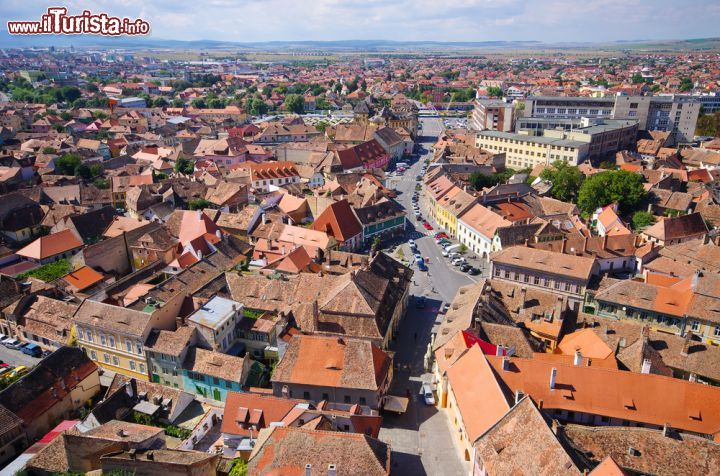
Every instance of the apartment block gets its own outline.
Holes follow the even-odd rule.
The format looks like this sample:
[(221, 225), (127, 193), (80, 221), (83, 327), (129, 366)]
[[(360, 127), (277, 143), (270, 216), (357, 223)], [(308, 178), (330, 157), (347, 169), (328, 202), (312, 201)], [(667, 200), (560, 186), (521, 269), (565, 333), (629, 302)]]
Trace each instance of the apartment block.
[(492, 130), (506, 132), (512, 131), (514, 120), (514, 108), (513, 104), (498, 100), (480, 99), (476, 99), (472, 116), (471, 125), (472, 128), (479, 131), (488, 130)]
[(671, 132), (676, 142), (689, 142), (693, 140), (696, 125), (702, 103), (689, 98), (674, 96), (616, 96), (613, 118), (618, 119), (632, 119), (637, 120), (641, 130), (657, 130)]

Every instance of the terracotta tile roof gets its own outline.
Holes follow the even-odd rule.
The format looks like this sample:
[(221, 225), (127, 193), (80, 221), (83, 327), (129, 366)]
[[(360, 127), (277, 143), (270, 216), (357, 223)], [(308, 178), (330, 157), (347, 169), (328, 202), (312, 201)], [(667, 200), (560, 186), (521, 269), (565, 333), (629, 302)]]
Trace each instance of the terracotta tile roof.
[(196, 328), (192, 326), (179, 326), (176, 330), (172, 331), (154, 329), (149, 336), (145, 344), (145, 348), (150, 351), (167, 355), (179, 357), (182, 353), (190, 344), (194, 342), (196, 333)]
[(191, 347), (188, 352), (184, 363), (183, 368), (191, 371), (230, 381), (237, 382), (243, 385), (246, 378), (244, 364), (246, 358), (243, 358), (217, 352), (210, 351), (195, 347)]
[(57, 255), (83, 246), (83, 244), (75, 235), (71, 230), (67, 229), (56, 233), (40, 237), (28, 245), (16, 252), (18, 255), (37, 260), (43, 260)]
[[(669, 436), (664, 436), (662, 430), (639, 428), (610, 426), (606, 427), (593, 427), (572, 424), (562, 427), (562, 432), (570, 441), (577, 450), (585, 454), (591, 461), (596, 462), (611, 458), (621, 467), (635, 474), (646, 474), (686, 476), (720, 474), (720, 444), (704, 438), (672, 431)], [(590, 475), (618, 474), (612, 473), (598, 472), (599, 466)]]
[(608, 456), (597, 466), (589, 473), (592, 476), (629, 476), (629, 473), (620, 468), (617, 464), (612, 458)]
[(462, 421), (469, 441), (474, 441), (496, 423), (510, 408), (502, 389), (495, 380), (492, 369), (479, 346), (475, 345), (469, 348), (447, 371), (449, 387), (457, 403), (457, 409), (462, 417)]
[(109, 331), (118, 332), (140, 338), (151, 323), (152, 314), (122, 307), (112, 305), (86, 299), (80, 306), (73, 319), (74, 322), (81, 325), (85, 324)]
[(290, 475), (297, 476), (304, 474), (307, 463), (311, 465), (313, 473), (325, 473), (330, 464), (335, 464), (337, 476), (387, 476), (390, 472), (390, 448), (384, 443), (371, 437), (359, 434), (312, 430), (289, 427), (274, 427), (264, 429), (259, 436), (248, 463), (248, 474), (268, 476)]
[(580, 351), (584, 358), (599, 359), (605, 359), (613, 355), (613, 350), (591, 329), (584, 329), (568, 334), (566, 334), (557, 346), (556, 352), (566, 355), (574, 355), (576, 351)]
[(272, 423), (282, 421), (288, 413), (304, 401), (250, 393), (229, 391), (226, 398), (224, 414), (221, 428), (222, 434), (250, 436), (251, 432), (250, 425), (250, 413), (259, 411), (259, 417), (254, 424), (253, 435), (257, 434), (260, 429), (268, 427)]
[(104, 275), (87, 266), (83, 266), (77, 270), (72, 272), (60, 279), (64, 280), (70, 286), (78, 291), (82, 291), (94, 285), (103, 280)]
[(376, 346), (366, 340), (298, 335), (291, 340), (283, 358), (278, 364), (272, 377), (272, 382), (310, 385), (340, 388), (378, 390), (387, 377), (392, 359)]
[(566, 276), (588, 282), (596, 270), (595, 259), (548, 251), (521, 246), (514, 246), (505, 249), (493, 255), (492, 262), (515, 267), (534, 270), (544, 274)]
[[(662, 376), (584, 366), (560, 365), (536, 359), (510, 358), (509, 370), (502, 370), (502, 357), (488, 356), (488, 360), (495, 370), (497, 376), (512, 392), (519, 390), (537, 400), (543, 400), (545, 409), (562, 409), (657, 425), (669, 423), (672, 427), (706, 435), (717, 435), (720, 431), (720, 388), (699, 384)], [(555, 391), (550, 389), (549, 380), (552, 367), (557, 370)]]
[(672, 218), (664, 218), (643, 231), (644, 235), (664, 241), (680, 239), (689, 237), (706, 235), (708, 231), (707, 227), (700, 212)]
[(489, 475), (512, 475), (516, 474), (553, 475), (577, 475), (582, 474), (571, 456), (572, 450), (563, 445), (550, 428), (548, 422), (530, 397), (524, 397), (520, 402), (502, 416), (474, 442), (477, 458), (481, 461)]
[(334, 203), (327, 207), (315, 220), (312, 225), (312, 230), (322, 231), (333, 237), (339, 242), (345, 242), (362, 233), (362, 226), (353, 212), (352, 208), (346, 199)]

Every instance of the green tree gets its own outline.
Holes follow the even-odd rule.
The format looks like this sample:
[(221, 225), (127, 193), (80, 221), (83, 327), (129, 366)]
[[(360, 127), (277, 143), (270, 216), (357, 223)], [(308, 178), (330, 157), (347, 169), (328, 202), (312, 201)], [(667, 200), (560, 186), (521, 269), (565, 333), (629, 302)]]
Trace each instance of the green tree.
[(55, 159), (54, 163), (55, 165), (55, 172), (61, 175), (75, 175), (75, 171), (77, 167), (81, 164), (81, 159), (78, 155), (74, 154), (67, 154)]
[(60, 91), (63, 99), (69, 103), (71, 103), (77, 99), (81, 97), (81, 91), (75, 86), (63, 86)]
[(152, 102), (152, 107), (160, 108), (165, 107), (168, 105), (167, 100), (164, 98), (159, 96), (159, 97), (154, 98)]
[(638, 72), (639, 73), (634, 73), (631, 78), (632, 85), (633, 84), (639, 84), (644, 82), (644, 80), (641, 74)]
[(696, 134), (702, 136), (709, 136), (716, 137), (720, 136), (720, 112), (717, 112), (713, 114), (704, 114), (699, 117), (697, 123), (696, 130)]
[(606, 171), (595, 174), (585, 179), (578, 193), (578, 206), (586, 215), (590, 215), (597, 208), (617, 201), (622, 212), (627, 213), (631, 211), (640, 204), (647, 194), (643, 186), (643, 179), (641, 175), (623, 170), (616, 171)]
[(544, 169), (540, 175), (541, 178), (552, 183), (551, 195), (556, 199), (566, 202), (572, 202), (576, 200), (578, 192), (584, 179), (584, 176), (577, 167), (571, 166), (566, 161), (556, 160), (551, 166)]
[(33, 277), (45, 282), (49, 282), (66, 275), (72, 271), (72, 267), (70, 263), (67, 259), (62, 259), (55, 262), (49, 263), (23, 273), (18, 276), (20, 279), (24, 279), (28, 277)]
[(268, 111), (268, 106), (261, 98), (254, 97), (247, 100), (245, 108), (251, 115), (258, 116), (266, 114)]
[(285, 97), (284, 106), (287, 111), (292, 112), (298, 114), (302, 114), (304, 111), (304, 99), (301, 95), (295, 94), (289, 94)]
[(692, 90), (693, 88), (693, 84), (692, 79), (688, 77), (681, 78), (681, 82), (679, 87), (680, 91), (686, 92)]
[(89, 166), (85, 164), (79, 164), (75, 170), (75, 175), (80, 177), (86, 180), (88, 180), (92, 178), (92, 172)]
[(653, 214), (649, 212), (645, 211), (639, 211), (634, 213), (632, 217), (632, 226), (635, 231), (639, 231), (655, 223), (655, 218)]
[(188, 206), (189, 210), (201, 210), (210, 206), (211, 204), (212, 203), (202, 198), (193, 198), (188, 202)]
[(191, 103), (192, 107), (196, 108), (197, 109), (202, 109), (207, 108), (206, 101), (202, 98), (195, 98), (197, 99), (193, 99)]
[(476, 190), (479, 190), (497, 185), (498, 182), (496, 177), (493, 175), (486, 174), (479, 172), (474, 172), (470, 175), (469, 180), (470, 182)]
[(238, 458), (238, 459), (233, 460), (233, 465), (231, 470), (228, 476), (247, 476), (248, 469), (247, 462), (243, 461), (243, 460)]
[(184, 157), (179, 157), (176, 161), (174, 166), (174, 170), (181, 173), (186, 174), (192, 174), (194, 171), (194, 162)]
[(502, 89), (499, 87), (489, 86), (491, 87), (486, 88), (486, 91), (489, 97), (500, 97), (504, 94), (503, 93)]

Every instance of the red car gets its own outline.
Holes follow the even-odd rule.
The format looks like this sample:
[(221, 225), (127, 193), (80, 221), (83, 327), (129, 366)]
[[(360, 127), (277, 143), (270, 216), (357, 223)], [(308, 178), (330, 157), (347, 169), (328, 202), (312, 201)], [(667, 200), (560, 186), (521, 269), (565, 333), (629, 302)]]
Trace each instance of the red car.
[(423, 223), (424, 228), (428, 230), (433, 230), (433, 228), (429, 223), (425, 222), (426, 223)]
[(435, 235), (435, 239), (449, 238), (448, 237), (448, 235), (444, 232), (440, 232), (436, 234)]

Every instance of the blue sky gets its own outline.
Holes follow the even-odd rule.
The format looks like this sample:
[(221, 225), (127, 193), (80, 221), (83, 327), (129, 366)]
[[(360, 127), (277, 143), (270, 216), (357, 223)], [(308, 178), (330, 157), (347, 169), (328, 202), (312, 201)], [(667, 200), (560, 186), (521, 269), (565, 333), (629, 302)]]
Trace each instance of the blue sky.
[(51, 1), (47, 3), (34, 0), (0, 0), (0, 18), (3, 28), (7, 20), (31, 20), (39, 17), (49, 5), (66, 5), (72, 13), (80, 13), (84, 8), (119, 16), (142, 17), (151, 23), (152, 35), (157, 38), (187, 40), (207, 39), (236, 41), (303, 40), (337, 40), (360, 39), (462, 41), (533, 40), (549, 42), (605, 41), (647, 39), (679, 39), (720, 36), (720, 0), (402, 0), (166, 0), (139, 0)]

